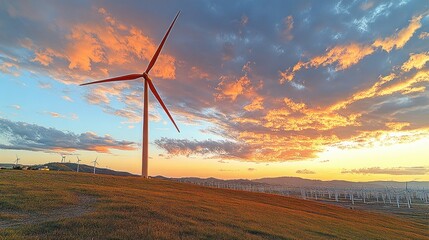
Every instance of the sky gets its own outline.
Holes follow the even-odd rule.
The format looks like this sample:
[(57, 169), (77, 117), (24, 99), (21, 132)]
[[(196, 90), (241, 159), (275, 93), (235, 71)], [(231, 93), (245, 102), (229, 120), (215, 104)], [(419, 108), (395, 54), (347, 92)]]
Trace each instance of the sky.
[(23, 165), (60, 161), (63, 153), (67, 161), (76, 162), (78, 156), (87, 165), (98, 156), (100, 166), (141, 174), (141, 161), (143, 86), (142, 80), (83, 86), (79, 84), (100, 79), (144, 71), (174, 16), (180, 10), (180, 15), (150, 76), (180, 129), (179, 134), (153, 96), (149, 97), (149, 174), (176, 177), (186, 176), (253, 179), (264, 177), (291, 176), (313, 179), (330, 180), (337, 179), (355, 181), (389, 180), (406, 181), (429, 179), (429, 1), (423, 1), (246, 1), (101, 1), (0, 1), (0, 163), (13, 163), (18, 155)]

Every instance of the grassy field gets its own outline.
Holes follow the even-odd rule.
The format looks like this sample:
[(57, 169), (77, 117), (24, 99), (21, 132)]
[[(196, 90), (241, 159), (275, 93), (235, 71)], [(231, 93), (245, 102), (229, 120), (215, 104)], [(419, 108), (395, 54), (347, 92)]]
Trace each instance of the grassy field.
[(0, 170), (0, 239), (332, 239), (429, 239), (429, 225), (391, 216), (350, 209), (309, 201), (273, 195), (203, 187), (167, 181), (134, 177), (121, 177), (65, 172), (24, 171)]

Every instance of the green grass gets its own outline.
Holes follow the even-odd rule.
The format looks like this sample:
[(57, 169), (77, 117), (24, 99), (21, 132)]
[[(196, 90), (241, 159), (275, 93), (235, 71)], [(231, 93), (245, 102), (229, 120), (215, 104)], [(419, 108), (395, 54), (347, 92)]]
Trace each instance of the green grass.
[(0, 238), (9, 239), (333, 239), (428, 239), (429, 229), (427, 225), (391, 216), (357, 210), (352, 210), (326, 204), (267, 194), (210, 188), (154, 179), (143, 179), (136, 177), (121, 177), (65, 172), (22, 171), (0, 170), (0, 212), (6, 213), (0, 216), (0, 222), (23, 218), (27, 215), (45, 217), (51, 212), (60, 213), (63, 208), (65, 212), (82, 205), (82, 197), (90, 197), (97, 200), (90, 202), (89, 210), (80, 216), (39, 223), (22, 225), (12, 228), (0, 229)]

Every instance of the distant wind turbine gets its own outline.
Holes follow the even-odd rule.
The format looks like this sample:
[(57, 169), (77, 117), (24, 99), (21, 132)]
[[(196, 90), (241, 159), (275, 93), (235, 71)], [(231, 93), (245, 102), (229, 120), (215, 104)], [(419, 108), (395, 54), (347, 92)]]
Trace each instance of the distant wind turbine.
[(79, 168), (81, 160), (80, 160), (78, 156), (77, 157), (77, 172), (79, 172)]
[(147, 178), (148, 176), (148, 87), (161, 105), (164, 110), (174, 125), (178, 132), (180, 131), (167, 108), (162, 100), (155, 87), (152, 80), (149, 76), (150, 71), (154, 65), (159, 55), (174, 24), (180, 13), (179, 11), (168, 29), (156, 51), (144, 73), (139, 73), (126, 75), (97, 81), (81, 84), (79, 86), (94, 84), (109, 82), (134, 80), (142, 77), (144, 80), (144, 96), (143, 119), (143, 129), (142, 152), (142, 177)]
[(96, 159), (90, 163), (93, 163), (94, 165), (93, 173), (96, 174), (96, 165), (98, 165), (97, 159), (99, 158), (97, 156)]
[(16, 155), (16, 159), (14, 163), (15, 166), (19, 164), (20, 158), (19, 159), (18, 155)]
[(61, 163), (65, 163), (66, 161), (66, 156), (61, 154), (62, 160), (61, 158)]

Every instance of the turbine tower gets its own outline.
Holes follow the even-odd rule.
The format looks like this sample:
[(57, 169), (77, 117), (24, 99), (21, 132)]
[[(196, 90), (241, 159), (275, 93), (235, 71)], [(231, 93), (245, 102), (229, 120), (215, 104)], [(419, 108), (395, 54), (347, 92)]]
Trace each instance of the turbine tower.
[(99, 158), (97, 156), (96, 159), (90, 163), (94, 163), (94, 166), (93, 173), (96, 174), (96, 165), (98, 165), (97, 159)]
[(144, 78), (144, 96), (143, 119), (143, 129), (142, 152), (142, 177), (147, 178), (148, 176), (148, 112), (148, 88), (149, 88), (164, 110), (174, 125), (178, 132), (180, 131), (167, 108), (162, 100), (155, 87), (152, 80), (149, 76), (149, 72), (153, 67), (161, 51), (172, 28), (180, 13), (180, 10), (176, 15), (173, 21), (168, 29), (144, 73), (139, 73), (126, 75), (97, 81), (81, 84), (79, 86), (94, 84), (109, 82), (134, 80), (140, 78)]
[(65, 163), (66, 161), (66, 156), (61, 154), (62, 159), (61, 162), (61, 163)]
[(77, 172), (79, 172), (79, 168), (81, 160), (80, 160), (78, 156), (77, 157)]

